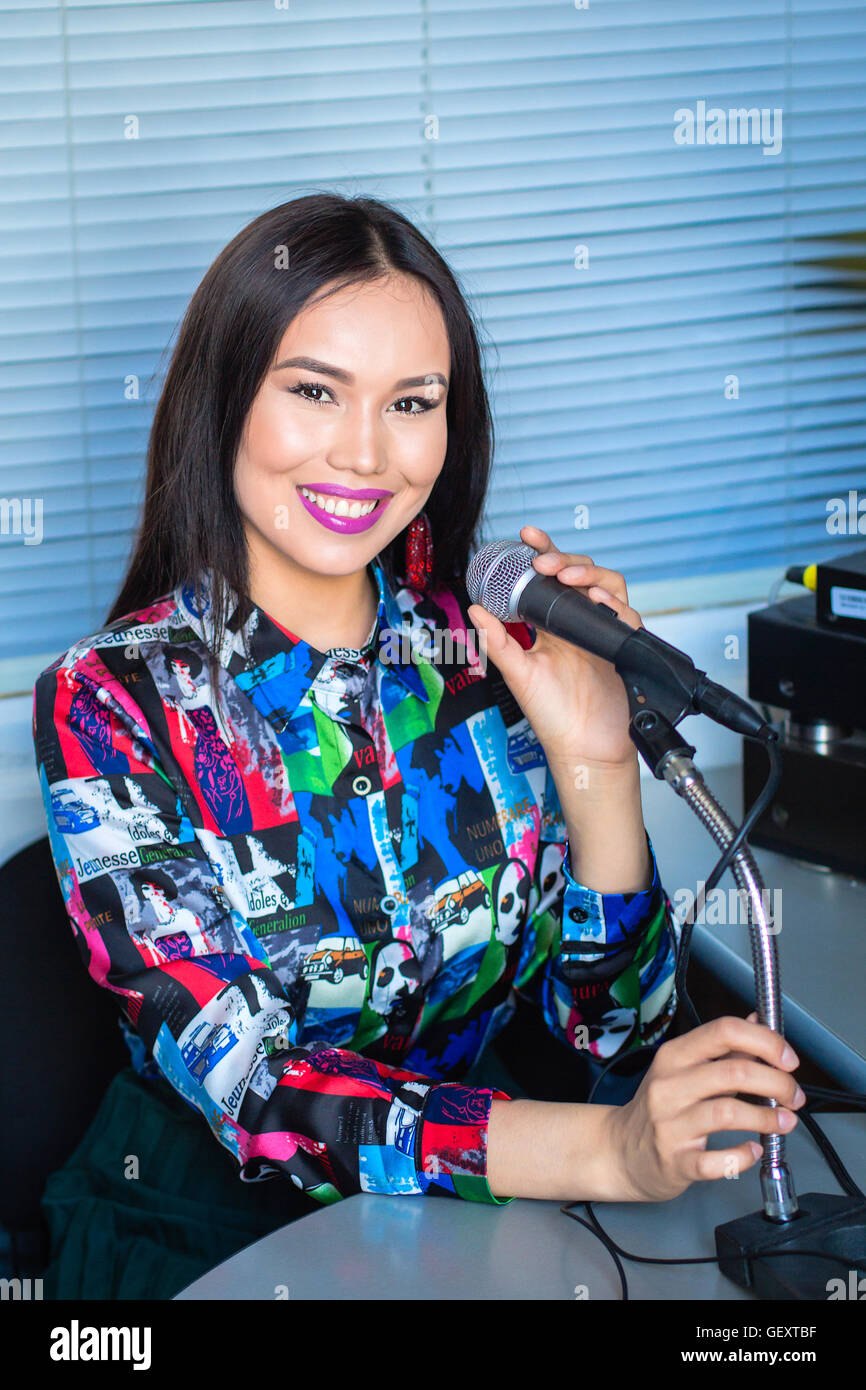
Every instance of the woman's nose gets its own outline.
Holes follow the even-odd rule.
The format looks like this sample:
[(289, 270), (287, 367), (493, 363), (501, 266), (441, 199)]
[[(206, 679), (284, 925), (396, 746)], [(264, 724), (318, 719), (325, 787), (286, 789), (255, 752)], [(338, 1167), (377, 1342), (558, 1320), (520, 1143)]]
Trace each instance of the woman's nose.
[(328, 462), (337, 469), (353, 470), (361, 474), (376, 474), (386, 471), (388, 464), (383, 425), (372, 411), (359, 410), (358, 412), (348, 412), (341, 422), (339, 432), (333, 439), (328, 455)]

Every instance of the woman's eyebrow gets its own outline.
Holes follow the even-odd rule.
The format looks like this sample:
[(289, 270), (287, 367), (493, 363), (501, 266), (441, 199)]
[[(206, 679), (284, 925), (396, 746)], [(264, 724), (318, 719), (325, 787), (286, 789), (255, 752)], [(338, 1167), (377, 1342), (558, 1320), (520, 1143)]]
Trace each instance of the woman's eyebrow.
[[(283, 360), (272, 369), (275, 371), (290, 367), (300, 368), (331, 376), (346, 384), (354, 384), (354, 375), (334, 366), (305, 356), (300, 356)], [(394, 383), (394, 389), (424, 386), (436, 382), (447, 388), (447, 379), (442, 373), (432, 372), (424, 376), (404, 378)]]

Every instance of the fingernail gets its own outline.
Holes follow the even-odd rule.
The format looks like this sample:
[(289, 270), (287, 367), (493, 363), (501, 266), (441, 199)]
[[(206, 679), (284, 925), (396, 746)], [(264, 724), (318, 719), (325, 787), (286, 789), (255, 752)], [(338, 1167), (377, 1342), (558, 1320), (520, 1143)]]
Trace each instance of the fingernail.
[(795, 1066), (799, 1064), (799, 1059), (796, 1054), (790, 1046), (786, 1045), (781, 1058), (783, 1065), (790, 1066)]
[(750, 1147), (754, 1158), (757, 1159), (761, 1157), (763, 1152), (762, 1146), (758, 1143), (754, 1141), (750, 1141)]
[(780, 1128), (786, 1131), (792, 1129), (797, 1121), (797, 1117), (789, 1111), (785, 1110), (780, 1110), (778, 1116), (778, 1123)]
[(799, 1105), (803, 1104), (805, 1102), (806, 1098), (805, 1094), (798, 1084), (794, 1098), (794, 1104)]

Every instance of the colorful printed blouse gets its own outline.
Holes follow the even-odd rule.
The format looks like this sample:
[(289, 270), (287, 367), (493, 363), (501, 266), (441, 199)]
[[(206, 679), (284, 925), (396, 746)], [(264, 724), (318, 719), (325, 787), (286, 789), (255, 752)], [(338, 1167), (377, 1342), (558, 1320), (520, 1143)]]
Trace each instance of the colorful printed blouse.
[[(649, 841), (653, 881), (645, 892), (600, 895), (572, 878), (562, 810), (542, 747), (496, 668), (478, 650), (464, 586), (441, 587), (432, 595), (390, 586), (378, 557), (370, 565), (379, 593), (378, 614), (365, 647), (318, 652), (255, 607), (244, 625), (232, 620), (218, 659), (218, 699), (210, 683), (210, 574), (205, 572), (201, 611), (187, 585), (78, 642), (39, 675), (34, 690), (34, 746), (56, 872), (79, 949), (92, 979), (118, 996), (133, 1064), (142, 1077), (161, 1075), (196, 1109), (237, 1161), (244, 1182), (282, 1175), (323, 1203), (357, 1192), (445, 1195), (496, 1202), (486, 1180), (486, 1138), (491, 1102), (507, 1093), (462, 1083), (470, 1066), (515, 1010), (515, 990), (535, 1003), (555, 1037), (600, 1059), (663, 1038), (674, 1010), (675, 928)], [(510, 629), (525, 647), (533, 642), (532, 628), (513, 623)]]

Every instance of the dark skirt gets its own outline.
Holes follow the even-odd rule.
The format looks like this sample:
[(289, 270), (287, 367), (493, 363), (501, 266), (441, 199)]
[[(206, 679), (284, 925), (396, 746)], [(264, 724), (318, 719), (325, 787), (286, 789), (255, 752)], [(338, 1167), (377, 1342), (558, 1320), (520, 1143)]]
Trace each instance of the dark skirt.
[[(259, 1183), (241, 1183), (236, 1162), (214, 1136), (204, 1120), (161, 1079), (144, 1081), (129, 1065), (116, 1075), (77, 1150), (48, 1180), (42, 1204), (50, 1235), (50, 1263), (43, 1277), (43, 1296), (48, 1299), (169, 1299), (206, 1272), (262, 1236), (322, 1207), (279, 1176)], [(584, 1101), (594, 1075), (584, 1057), (572, 1053), (544, 1030), (542, 1023), (521, 1011), (464, 1079), (468, 1084), (497, 1086), (515, 1098)], [(624, 1103), (639, 1083), (647, 1062), (640, 1074), (595, 1097), (605, 1103)]]
[(42, 1279), (45, 1299), (168, 1299), (238, 1250), (321, 1205), (279, 1177), (256, 1183), (241, 1183), (235, 1159), (218, 1142), (203, 1119), (161, 1079), (143, 1081), (130, 1065), (115, 1075), (87, 1132), (64, 1166), (49, 1177), (42, 1203), (50, 1234), (50, 1263)]

